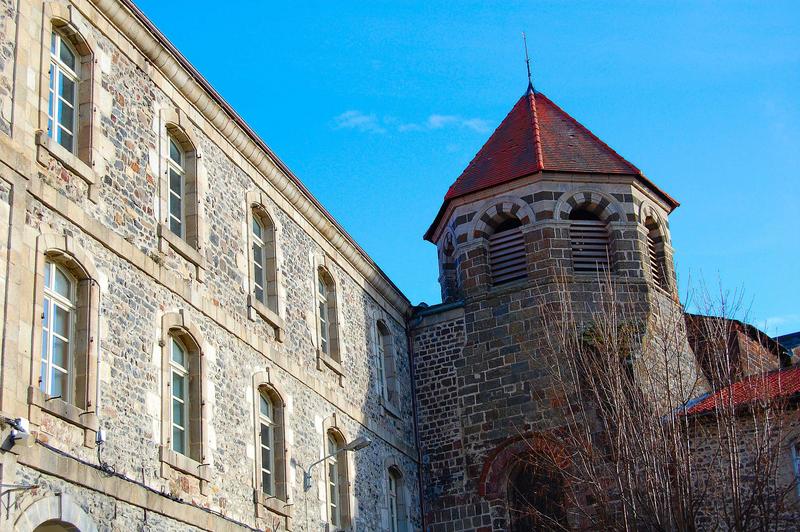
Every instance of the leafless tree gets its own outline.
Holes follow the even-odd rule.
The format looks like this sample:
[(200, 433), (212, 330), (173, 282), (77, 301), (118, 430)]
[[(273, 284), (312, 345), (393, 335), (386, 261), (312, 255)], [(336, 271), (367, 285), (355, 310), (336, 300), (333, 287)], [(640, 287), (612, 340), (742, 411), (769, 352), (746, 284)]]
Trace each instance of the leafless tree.
[[(668, 294), (651, 291), (645, 299), (640, 286), (607, 278), (599, 280), (602, 288), (587, 298), (566, 285), (541, 297), (548, 302), (542, 312), (545, 352), (534, 355), (552, 376), (551, 396), (559, 398), (560, 419), (536, 438), (546, 438), (552, 445), (533, 444), (509, 482), (509, 509), (514, 529), (671, 530), (773, 530), (793, 528), (792, 520), (800, 517), (793, 491), (795, 481), (789, 468), (786, 442), (787, 420), (798, 418), (794, 403), (770, 397), (768, 367), (748, 377), (745, 392), (753, 399), (743, 406), (726, 388), (742, 377), (736, 366), (743, 353), (735, 352), (730, 341), (735, 314), (742, 310), (741, 296), (723, 293), (713, 297), (703, 290), (698, 305), (705, 314), (720, 317), (701, 321), (704, 358), (701, 365), (688, 344), (683, 307)], [(687, 406), (719, 391), (715, 407), (698, 414), (687, 414)]]

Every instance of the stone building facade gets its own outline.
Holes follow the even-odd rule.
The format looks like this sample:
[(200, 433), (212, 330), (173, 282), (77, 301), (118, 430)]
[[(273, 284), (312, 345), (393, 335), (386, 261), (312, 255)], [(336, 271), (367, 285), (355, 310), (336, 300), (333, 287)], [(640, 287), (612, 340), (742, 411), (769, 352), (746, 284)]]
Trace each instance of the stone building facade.
[[(0, 475), (4, 502), (0, 530), (33, 530), (47, 522), (53, 530), (323, 530), (419, 529), (418, 469), (406, 320), (410, 303), (272, 152), (128, 0), (0, 0), (0, 291), (3, 295), (0, 394), (4, 445)], [(311, 468), (308, 489), (304, 489), (304, 470), (333, 451), (336, 456)], [(361, 437), (372, 443), (356, 451), (341, 450)]]

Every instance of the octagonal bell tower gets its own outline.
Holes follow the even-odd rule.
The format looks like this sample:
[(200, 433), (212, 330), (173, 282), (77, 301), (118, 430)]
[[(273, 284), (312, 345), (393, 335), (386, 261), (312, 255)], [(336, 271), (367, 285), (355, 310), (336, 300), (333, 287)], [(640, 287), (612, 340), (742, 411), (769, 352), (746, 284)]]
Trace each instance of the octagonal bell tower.
[[(438, 247), (442, 304), (419, 310), (413, 331), (426, 523), (427, 530), (525, 530), (531, 523), (515, 522), (509, 507), (508, 477), (526, 447), (559, 426), (547, 374), (540, 362), (543, 345), (544, 303), (565, 286), (578, 313), (591, 321), (603, 279), (610, 279), (646, 316), (662, 312), (680, 313), (667, 218), (679, 204), (628, 161), (531, 85), (446, 193), (443, 204), (424, 238)], [(691, 369), (697, 366), (686, 341), (677, 356)]]

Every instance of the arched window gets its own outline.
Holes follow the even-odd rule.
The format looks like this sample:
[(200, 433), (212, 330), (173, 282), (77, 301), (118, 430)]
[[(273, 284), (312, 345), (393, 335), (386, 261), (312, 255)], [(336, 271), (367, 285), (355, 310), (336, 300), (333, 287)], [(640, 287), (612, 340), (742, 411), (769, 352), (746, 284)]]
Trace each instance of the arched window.
[(71, 153), (77, 154), (78, 143), (77, 139), (79, 127), (78, 114), (81, 59), (79, 53), (69, 41), (61, 32), (54, 30), (51, 32), (48, 105), (48, 121), (47, 130), (50, 137)]
[(520, 220), (513, 218), (509, 218), (497, 225), (489, 238), (489, 262), (492, 284), (499, 285), (526, 277), (527, 273), (527, 261), (524, 237)]
[(554, 529), (559, 529), (567, 525), (563, 494), (563, 484), (560, 476), (553, 468), (532, 459), (524, 459), (516, 465), (509, 477), (507, 490), (509, 519), (509, 528), (511, 532), (527, 532), (531, 530)]
[(329, 457), (327, 460), (327, 488), (326, 492), (329, 524), (335, 527), (343, 527), (343, 506), (346, 502), (347, 493), (346, 490), (346, 457), (345, 453), (341, 451), (344, 443), (340, 436), (334, 431), (329, 431), (327, 435), (327, 454)]
[(396, 382), (396, 364), (394, 347), (390, 330), (383, 320), (377, 320), (375, 326), (374, 341), (375, 345), (376, 365), (378, 377), (378, 384), (381, 398), (385, 405), (398, 406), (398, 398)]
[(168, 135), (169, 155), (167, 160), (169, 185), (169, 228), (176, 235), (183, 239), (186, 239), (186, 155), (180, 143), (173, 135)]
[[(99, 297), (99, 288), (93, 277), (97, 275), (90, 260), (81, 251), (54, 239), (49, 242), (50, 236), (42, 235), (40, 241), (44, 249), (39, 257), (43, 277), (38, 300), (41, 304), (41, 319), (34, 332), (42, 341), (36, 343), (40, 365), (33, 374), (40, 396), (34, 401), (46, 410), (63, 401), (83, 410), (92, 410), (96, 398), (97, 360), (96, 355)], [(60, 246), (71, 248), (77, 256), (62, 250)], [(47, 249), (50, 244), (59, 247)]]
[(575, 209), (569, 214), (570, 226), (570, 239), (572, 254), (573, 269), (575, 273), (584, 273), (594, 274), (608, 271), (610, 267), (610, 257), (609, 236), (606, 224), (595, 214), (585, 209)]
[(652, 218), (646, 218), (645, 226), (648, 231), (646, 239), (647, 251), (650, 268), (651, 279), (655, 286), (665, 291), (669, 289), (669, 284), (667, 280), (667, 274), (664, 247), (664, 241), (658, 223)]
[(253, 296), (255, 300), (265, 306), (274, 313), (278, 315), (278, 297), (277, 274), (275, 239), (275, 229), (271, 219), (260, 208), (253, 208), (251, 230), (251, 249)]
[(52, 397), (59, 397), (68, 402), (72, 402), (74, 395), (76, 340), (75, 336), (77, 307), (77, 281), (63, 266), (48, 259), (45, 263), (44, 284), (40, 386), (42, 391)]
[(405, 498), (405, 489), (403, 476), (397, 467), (389, 467), (388, 473), (387, 494), (388, 498), (389, 528), (391, 532), (407, 532), (408, 528), (407, 515), (407, 504)]
[(171, 336), (170, 350), (171, 400), (172, 448), (176, 452), (189, 456), (188, 447), (189, 437), (188, 432), (189, 412), (191, 403), (189, 389), (189, 357), (187, 349), (178, 338)]
[(261, 487), (264, 494), (271, 496), (275, 496), (275, 490), (275, 409), (272, 401), (264, 389), (259, 392), (259, 431), (260, 463)]
[(200, 467), (207, 455), (207, 446), (203, 424), (203, 412), (204, 408), (203, 387), (205, 372), (200, 333), (183, 312), (165, 314), (162, 320), (164, 330), (162, 338), (162, 430), (163, 446), (168, 452), (162, 454), (162, 460), (166, 461), (173, 467), (205, 479), (208, 472), (206, 467)]
[(337, 362), (341, 362), (339, 354), (338, 335), (337, 310), (336, 306), (337, 302), (335, 286), (332, 276), (323, 268), (319, 268), (317, 278), (317, 303), (319, 346), (321, 353)]

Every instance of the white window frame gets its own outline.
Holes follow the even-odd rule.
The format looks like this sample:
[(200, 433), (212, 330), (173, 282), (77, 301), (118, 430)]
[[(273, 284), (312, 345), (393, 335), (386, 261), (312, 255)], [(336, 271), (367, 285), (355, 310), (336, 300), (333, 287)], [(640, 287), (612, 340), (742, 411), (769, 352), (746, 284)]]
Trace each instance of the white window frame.
[(390, 469), (388, 472), (388, 498), (389, 520), (389, 527), (391, 532), (399, 532), (400, 530), (399, 526), (400, 520), (398, 510), (398, 483), (397, 474)]
[[(78, 144), (78, 107), (80, 83), (80, 70), (81, 56), (72, 44), (59, 32), (53, 29), (51, 35), (48, 98), (48, 121), (47, 130), (48, 136), (71, 153), (76, 155)], [(59, 105), (61, 101), (72, 107), (73, 131), (68, 130), (63, 124)], [(72, 100), (67, 100), (62, 93), (60, 81), (63, 76), (68, 79), (74, 84), (74, 91)], [(71, 68), (60, 59), (60, 52), (62, 44), (74, 58), (75, 68)], [(68, 147), (62, 143), (59, 134), (62, 130), (66, 132), (73, 137), (71, 143)]]
[[(187, 362), (190, 354), (184, 343), (174, 336), (170, 336), (170, 397), (170, 427), (171, 431), (170, 436), (172, 450), (185, 456), (189, 456), (190, 441), (189, 418), (190, 414), (189, 409), (190, 394), (189, 371), (187, 366), (177, 363), (174, 359), (174, 351), (176, 344), (183, 351), (184, 361)], [(178, 425), (175, 421), (175, 401), (180, 402), (182, 406), (184, 425)], [(184, 384), (183, 389), (183, 396), (176, 395), (173, 383), (176, 375), (183, 379)], [(183, 449), (177, 449), (174, 435), (174, 431), (176, 427), (183, 432)]]
[[(273, 418), (275, 417), (275, 405), (268, 393), (263, 390), (259, 390), (259, 405), (258, 409), (259, 417), (259, 445), (261, 453), (260, 466), (260, 480), (262, 492), (269, 496), (276, 496), (275, 483), (275, 465), (276, 461), (275, 452), (275, 422)], [(270, 462), (265, 464), (263, 458), (265, 448), (269, 452)], [(262, 404), (262, 400), (266, 402), (270, 412), (266, 415), (261, 408)], [(263, 436), (263, 427), (266, 427), (267, 433), (267, 441), (265, 444)], [(264, 484), (264, 475), (266, 472), (269, 476), (269, 484)]]
[[(267, 230), (258, 213), (254, 211), (252, 215), (251, 232), (252, 244), (251, 248), (253, 272), (253, 293), (256, 300), (266, 306), (268, 305), (267, 282), (267, 271), (266, 244), (263, 237)], [(256, 254), (257, 247), (260, 250), (261, 260), (257, 261)], [(257, 226), (262, 236), (257, 235), (255, 230)], [(260, 268), (261, 274), (260, 277), (257, 272)], [(257, 296), (260, 289), (261, 297)], [(277, 312), (277, 308), (273, 310)]]
[[(167, 161), (168, 199), (167, 203), (168, 219), (168, 226), (171, 231), (182, 239), (186, 239), (186, 167), (186, 152), (180, 142), (172, 135), (168, 133)], [(173, 197), (179, 202), (180, 218), (174, 216), (172, 207)], [(180, 177), (179, 182), (180, 190), (173, 189), (172, 176), (173, 171)], [(171, 151), (173, 143), (179, 154), (181, 161), (176, 161), (172, 158)], [(180, 230), (176, 232), (173, 227), (173, 221), (176, 221), (179, 225)]]
[(388, 382), (386, 372), (386, 347), (383, 333), (380, 328), (380, 320), (376, 320), (374, 328), (375, 334), (375, 348), (377, 361), (378, 381), (380, 389), (380, 395), (384, 401), (389, 401), (389, 395)]
[(318, 272), (318, 284), (316, 296), (318, 311), (318, 322), (320, 333), (320, 350), (327, 356), (331, 356), (330, 333), (330, 315), (329, 311), (330, 301), (330, 288), (324, 277), (323, 271), (320, 269)]
[(326, 461), (326, 473), (327, 477), (326, 486), (326, 500), (329, 523), (333, 526), (337, 528), (341, 526), (342, 518), (341, 520), (340, 481), (341, 477), (339, 469), (340, 465), (337, 452), (341, 449), (339, 443), (333, 434), (327, 433), (327, 452), (330, 456)]
[[(75, 347), (75, 323), (77, 314), (76, 293), (77, 281), (64, 267), (55, 262), (48, 260), (45, 263), (45, 275), (42, 323), (42, 348), (41, 355), (42, 371), (40, 387), (45, 394), (52, 395), (52, 373), (54, 369), (64, 374), (66, 384), (61, 399), (66, 402), (71, 402), (73, 391), (73, 363)], [(68, 317), (68, 339), (54, 332), (55, 311), (57, 307), (67, 312)], [(66, 368), (60, 367), (53, 362), (53, 346), (55, 338), (67, 343)], [(56, 292), (54, 286), (57, 270), (65, 276), (69, 283), (69, 297), (67, 298)]]

